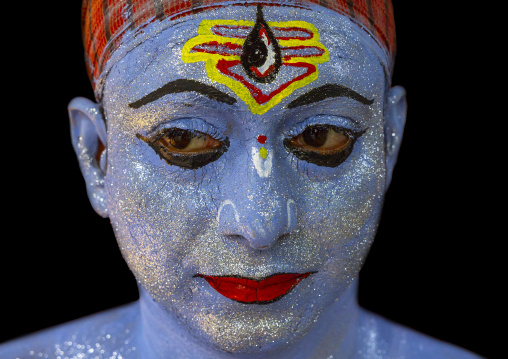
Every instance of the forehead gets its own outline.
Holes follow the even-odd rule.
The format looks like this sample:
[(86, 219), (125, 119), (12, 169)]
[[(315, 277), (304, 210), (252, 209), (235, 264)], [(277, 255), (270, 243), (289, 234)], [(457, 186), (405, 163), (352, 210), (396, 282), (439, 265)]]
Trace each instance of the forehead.
[[(196, 80), (214, 87), (221, 91), (239, 99), (238, 104), (259, 115), (268, 108), (286, 106), (292, 99), (324, 84), (336, 83), (347, 87), (369, 98), (379, 97), (379, 91), (384, 89), (385, 77), (380, 54), (374, 40), (348, 18), (332, 11), (318, 7), (311, 10), (293, 7), (267, 6), (262, 8), (263, 18), (278, 38), (284, 55), (296, 53), (296, 57), (283, 61), (292, 64), (299, 61), (306, 66), (315, 68), (315, 73), (298, 81), (292, 81), (300, 75), (280, 73), (274, 84), (257, 86), (268, 94), (277, 94), (276, 101), (272, 100), (259, 112), (263, 106), (258, 106), (246, 89), (247, 85), (230, 73), (228, 78), (217, 69), (217, 52), (225, 49), (224, 42), (230, 44), (226, 58), (231, 59), (235, 51), (234, 46), (241, 45), (255, 24), (259, 15), (257, 6), (234, 6), (199, 13), (177, 22), (170, 23), (168, 27), (141, 43), (116, 62), (106, 79), (105, 100), (113, 93), (115, 102), (131, 103), (172, 81), (180, 79)], [(214, 52), (208, 49), (195, 56), (189, 49), (216, 42), (218, 38), (212, 29), (220, 29), (222, 36)], [(311, 34), (312, 41), (305, 39), (306, 34)], [(279, 35), (282, 30), (288, 35)]]

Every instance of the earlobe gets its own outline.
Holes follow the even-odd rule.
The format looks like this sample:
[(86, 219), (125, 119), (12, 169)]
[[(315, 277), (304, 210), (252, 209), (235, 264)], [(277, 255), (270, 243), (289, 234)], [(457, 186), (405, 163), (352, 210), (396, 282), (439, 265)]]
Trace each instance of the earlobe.
[(85, 180), (88, 196), (94, 210), (101, 216), (105, 218), (108, 217), (104, 183), (106, 167), (106, 156), (107, 140), (106, 125), (102, 114), (97, 104), (85, 98), (78, 97), (73, 99), (68, 105), (68, 109), (70, 121), (72, 143), (77, 156), (81, 171)]
[(403, 135), (406, 118), (407, 106), (405, 89), (400, 86), (396, 86), (389, 89), (386, 99), (384, 115), (385, 150), (386, 156), (386, 180), (385, 191), (387, 190), (391, 180), (393, 171), (395, 166)]

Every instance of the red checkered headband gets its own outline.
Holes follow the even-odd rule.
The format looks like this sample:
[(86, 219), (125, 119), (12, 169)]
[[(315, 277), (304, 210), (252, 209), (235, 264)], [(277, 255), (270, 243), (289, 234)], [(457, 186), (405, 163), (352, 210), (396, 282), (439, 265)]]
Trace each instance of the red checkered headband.
[[(168, 26), (163, 20), (174, 20), (209, 9), (231, 6), (231, 1), (219, 0), (83, 0), (82, 11), (82, 31), (87, 69), (97, 100), (100, 100), (104, 78), (114, 62), (110, 60), (121, 53), (125, 54), (125, 49), (134, 46), (130, 43), (136, 42), (135, 46), (151, 35), (146, 27), (151, 24), (157, 24), (160, 30)], [(375, 40), (386, 55), (387, 69), (390, 73), (392, 69), (395, 51), (395, 29), (392, 4), (391, 0), (261, 0), (247, 3), (256, 5), (271, 6), (294, 6), (308, 8), (317, 5), (330, 9), (348, 17), (368, 33)], [(247, 1), (237, 2), (240, 5), (245, 5)], [(117, 51), (123, 47), (124, 51)]]

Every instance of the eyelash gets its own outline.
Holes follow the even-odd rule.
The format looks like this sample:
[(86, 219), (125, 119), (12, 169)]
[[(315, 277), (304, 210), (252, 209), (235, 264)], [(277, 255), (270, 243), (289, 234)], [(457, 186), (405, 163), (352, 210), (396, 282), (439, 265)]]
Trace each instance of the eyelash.
[[(320, 166), (327, 167), (337, 167), (341, 164), (346, 161), (349, 156), (352, 152), (357, 139), (363, 135), (367, 129), (359, 131), (355, 131), (347, 128), (324, 124), (314, 124), (305, 127), (297, 136), (286, 137), (283, 141), (284, 146), (287, 151), (292, 154), (300, 160)], [(294, 140), (303, 135), (305, 131), (313, 129), (314, 128), (326, 128), (335, 132), (347, 137), (348, 139), (347, 147), (343, 148), (336, 152), (324, 150), (322, 154), (317, 150), (305, 150), (301, 147), (295, 146), (294, 142), (300, 142), (298, 141)]]
[[(158, 131), (154, 134), (146, 137), (138, 133), (136, 137), (149, 145), (160, 158), (170, 165), (173, 165), (188, 169), (197, 169), (219, 159), (229, 148), (229, 142), (228, 138), (223, 136), (215, 129), (209, 125), (199, 120), (192, 119), (185, 124), (193, 125), (194, 129), (177, 127), (180, 121), (171, 122), (175, 127), (164, 128)], [(181, 150), (173, 145), (171, 143), (174, 137), (186, 135), (194, 139), (199, 139), (207, 136), (217, 143), (217, 147), (212, 147), (208, 149), (204, 148), (202, 152), (196, 151), (190, 151), (186, 153), (185, 149)], [(201, 131), (196, 129), (200, 127)]]
[[(163, 129), (147, 137), (140, 134), (135, 135), (149, 145), (159, 157), (169, 164), (189, 169), (197, 169), (219, 159), (229, 148), (229, 139), (220, 134), (215, 128), (198, 119), (189, 119), (194, 128), (204, 129), (201, 131), (195, 129), (181, 128), (180, 121), (171, 122), (177, 126)], [(290, 135), (283, 139), (283, 144), (286, 150), (300, 160), (320, 166), (327, 167), (336, 167), (345, 162), (351, 153), (357, 139), (363, 135), (367, 129), (363, 130), (356, 130), (328, 123), (333, 122), (351, 122), (341, 118), (329, 116), (317, 116), (303, 122), (291, 130)], [(195, 140), (202, 141), (205, 145), (195, 151), (196, 146), (192, 146), (186, 151), (187, 145), (180, 147), (174, 145), (175, 140), (181, 139), (185, 135), (187, 142)]]
[[(336, 167), (345, 162), (352, 152), (356, 142), (369, 128), (361, 128), (357, 121), (345, 117), (333, 115), (315, 115), (299, 123), (288, 132), (283, 141), (284, 146), (287, 151), (302, 161), (325, 167)], [(325, 127), (345, 135), (350, 139), (349, 145), (341, 151), (334, 154), (318, 153), (318, 151), (305, 151), (292, 145), (292, 140), (301, 135), (307, 130), (314, 127)]]
[(332, 126), (341, 129), (349, 130), (355, 132), (361, 132), (362, 130), (359, 124), (354, 120), (345, 117), (333, 115), (315, 115), (304, 120), (296, 124), (291, 130), (287, 132), (287, 137), (295, 136), (303, 132), (307, 128), (315, 125)]

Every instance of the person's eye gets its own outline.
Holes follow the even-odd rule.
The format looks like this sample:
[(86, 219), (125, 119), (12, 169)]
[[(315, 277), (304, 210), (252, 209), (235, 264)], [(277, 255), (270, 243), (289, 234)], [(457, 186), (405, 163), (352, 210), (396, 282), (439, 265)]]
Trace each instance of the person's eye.
[(145, 142), (164, 160), (169, 164), (191, 169), (196, 169), (206, 165), (218, 159), (229, 148), (229, 141), (226, 139), (222, 140), (218, 140), (210, 135), (201, 132), (177, 128), (171, 128), (162, 130), (149, 138), (137, 133), (137, 137)]
[(305, 130), (297, 135), (284, 140), (285, 149), (301, 160), (321, 166), (332, 167), (336, 167), (345, 161), (351, 153), (356, 139), (362, 135), (365, 131), (356, 132), (349, 129), (341, 128), (331, 125), (313, 125), (305, 128)]

